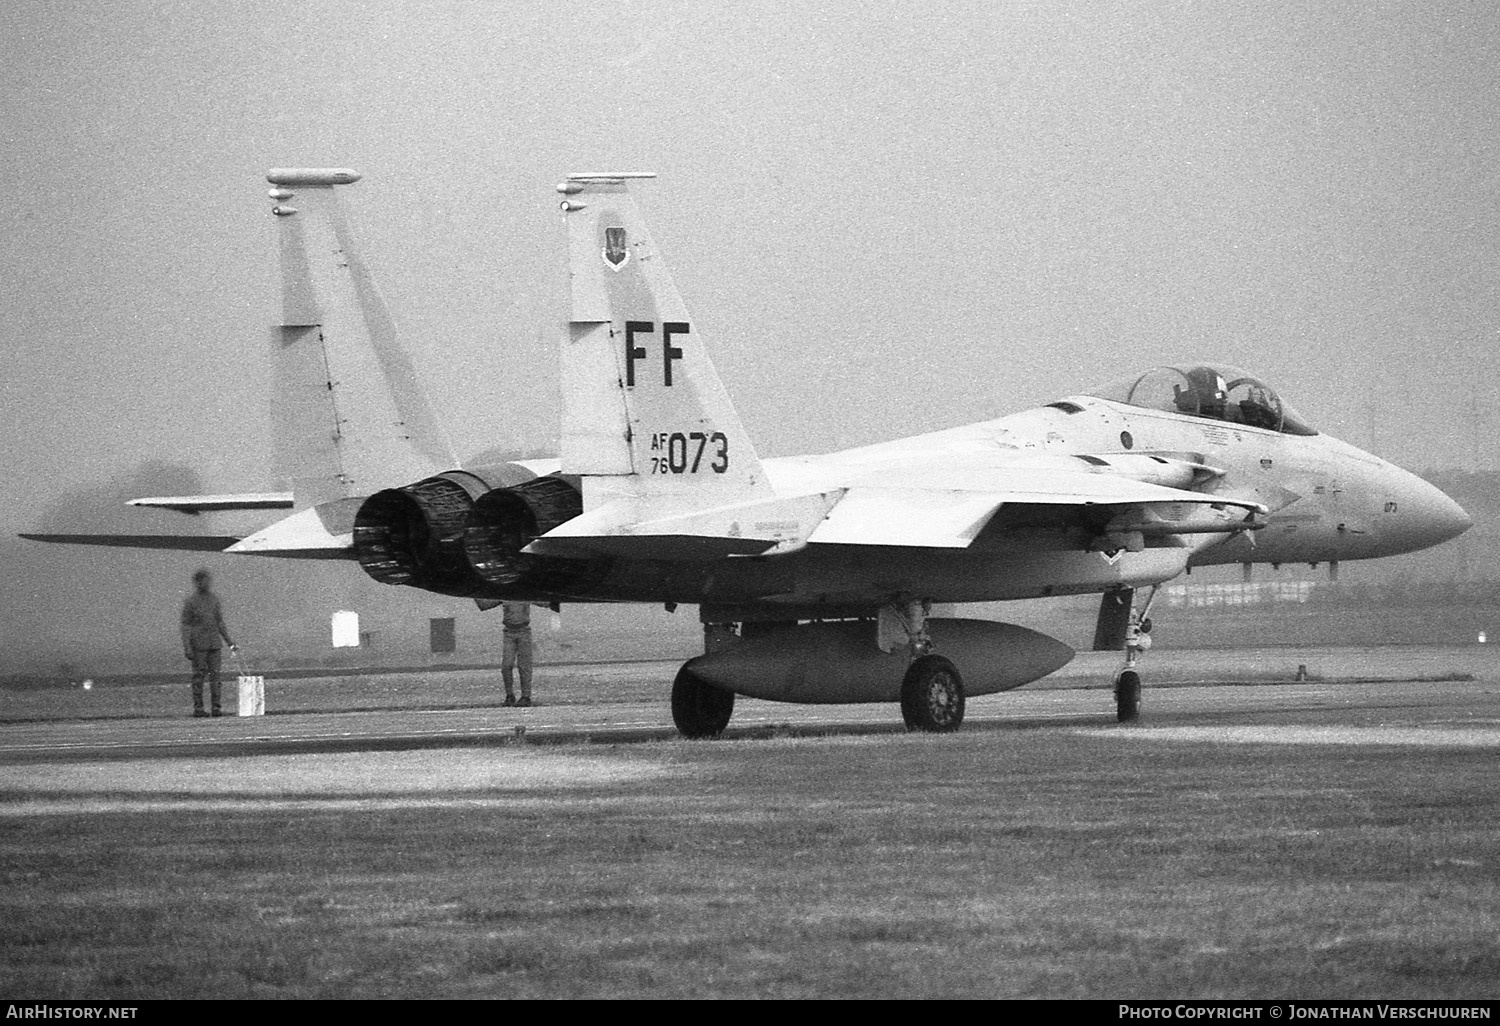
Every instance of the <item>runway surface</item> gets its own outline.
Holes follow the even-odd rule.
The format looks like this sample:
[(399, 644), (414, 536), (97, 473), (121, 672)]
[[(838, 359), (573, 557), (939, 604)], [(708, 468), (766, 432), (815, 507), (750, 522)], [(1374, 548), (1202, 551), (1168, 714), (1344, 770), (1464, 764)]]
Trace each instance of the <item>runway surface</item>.
[[(1136, 742), (1307, 744), (1363, 744), (1500, 747), (1500, 665), (1489, 650), (1475, 648), (1451, 650), (1322, 650), (1312, 657), (1322, 679), (1290, 682), (1264, 679), (1263, 657), (1248, 659), (1244, 653), (1174, 653), (1161, 661), (1162, 677), (1155, 685), (1149, 672), (1141, 722), (1124, 727), (1114, 723), (1108, 681), (1110, 663), (1088, 653), (1064, 674), (1009, 693), (969, 700), (964, 731), (1059, 730), (1113, 733)], [(278, 699), (295, 706), (290, 683), (270, 688), (272, 716), (211, 719), (151, 716), (0, 723), (0, 768), (56, 762), (492, 747), (511, 744), (620, 743), (676, 739), (668, 705), (664, 663), (548, 668), (549, 691), (566, 697), (523, 710), (496, 706), (311, 709), (275, 713)], [(740, 698), (727, 739), (787, 734), (900, 732), (903, 728), (896, 705), (798, 706)], [(365, 693), (378, 693), (383, 674), (364, 681)], [(1225, 682), (1248, 666), (1262, 677)], [(592, 694), (567, 683), (590, 683), (608, 677)], [(1296, 666), (1290, 653), (1278, 665)], [(435, 684), (434, 695), (452, 695)], [(319, 683), (301, 685), (309, 694)]]

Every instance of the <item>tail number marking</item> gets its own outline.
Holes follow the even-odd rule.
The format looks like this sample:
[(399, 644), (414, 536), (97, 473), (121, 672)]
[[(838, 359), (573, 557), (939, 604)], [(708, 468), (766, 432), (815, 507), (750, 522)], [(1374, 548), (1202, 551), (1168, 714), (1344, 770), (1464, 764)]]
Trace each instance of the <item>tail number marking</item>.
[(651, 437), (651, 474), (697, 474), (704, 467), (704, 453), (712, 447), (707, 468), (718, 474), (726, 472), (729, 465), (729, 449), (727, 436), (721, 432), (706, 433), (702, 432), (655, 433)]
[[(646, 346), (637, 344), (636, 335), (655, 334), (656, 326), (655, 322), (637, 321), (627, 321), (625, 327), (625, 343), (626, 387), (636, 386), (636, 362), (647, 358)], [(690, 333), (690, 325), (685, 322), (663, 322), (662, 327), (662, 354), (663, 382), (665, 387), (673, 387), (673, 363), (683, 357), (683, 350), (673, 344), (673, 335), (685, 335)]]

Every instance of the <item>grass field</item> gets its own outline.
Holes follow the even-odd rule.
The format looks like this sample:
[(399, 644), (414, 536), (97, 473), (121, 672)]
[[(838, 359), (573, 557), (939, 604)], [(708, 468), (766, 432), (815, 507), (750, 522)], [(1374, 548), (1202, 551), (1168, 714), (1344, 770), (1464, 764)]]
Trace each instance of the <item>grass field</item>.
[[(1495, 747), (1225, 743), (1155, 741), (1148, 731), (1103, 727), (984, 728), (948, 736), (883, 734), (627, 744), (510, 745), (481, 749), (44, 763), (0, 770), (0, 994), (8, 998), (701, 997), (1494, 998), (1500, 990), (1500, 870)], [(1234, 722), (1290, 722), (1286, 715), (1244, 714)]]

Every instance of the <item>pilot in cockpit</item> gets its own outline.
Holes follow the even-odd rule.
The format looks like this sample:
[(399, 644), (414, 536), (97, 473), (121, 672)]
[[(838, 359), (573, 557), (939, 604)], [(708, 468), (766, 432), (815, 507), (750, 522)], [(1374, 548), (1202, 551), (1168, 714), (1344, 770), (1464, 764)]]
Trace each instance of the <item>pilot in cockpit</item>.
[(1288, 434), (1306, 436), (1318, 434), (1265, 383), (1237, 368), (1225, 366), (1198, 365), (1190, 367), (1158, 367), (1144, 374), (1089, 393), (1096, 397), (1136, 407), (1237, 424)]
[(1250, 386), (1248, 397), (1239, 402), (1240, 420), (1247, 425), (1276, 431), (1280, 426), (1281, 419), (1277, 411), (1275, 402), (1266, 388), (1259, 386)]
[(1186, 389), (1174, 384), (1174, 402), (1179, 412), (1219, 420), (1226, 420), (1226, 406), (1227, 392), (1223, 380), (1213, 368), (1199, 367), (1186, 372), (1190, 384)]

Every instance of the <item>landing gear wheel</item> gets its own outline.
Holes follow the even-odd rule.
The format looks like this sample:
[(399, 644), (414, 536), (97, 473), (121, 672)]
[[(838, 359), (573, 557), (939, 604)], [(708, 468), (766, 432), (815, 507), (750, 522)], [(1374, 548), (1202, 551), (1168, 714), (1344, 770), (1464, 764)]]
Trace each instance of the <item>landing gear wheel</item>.
[(1114, 686), (1118, 722), (1124, 723), (1136, 721), (1139, 716), (1141, 693), (1141, 681), (1138, 673), (1133, 670), (1124, 670), (1117, 679)]
[(727, 726), (732, 714), (735, 696), (734, 692), (715, 687), (705, 682), (684, 665), (679, 671), (673, 685), (671, 704), (674, 722), (682, 736), (692, 739), (717, 737)]
[(925, 656), (913, 662), (907, 672), (902, 686), (901, 701), (903, 717), (908, 729), (932, 732), (950, 732), (958, 729), (964, 717), (965, 698), (961, 675), (949, 660), (941, 656)]

